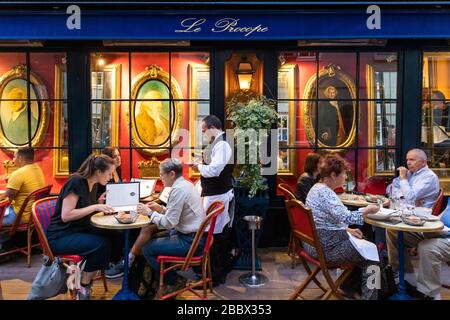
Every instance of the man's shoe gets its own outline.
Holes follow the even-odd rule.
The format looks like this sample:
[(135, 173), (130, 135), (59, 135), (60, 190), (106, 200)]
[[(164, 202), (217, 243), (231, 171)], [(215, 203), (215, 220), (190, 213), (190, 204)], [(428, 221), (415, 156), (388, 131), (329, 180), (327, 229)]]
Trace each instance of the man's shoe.
[(91, 293), (92, 291), (91, 286), (86, 286), (81, 285), (79, 290), (77, 292), (76, 296), (76, 300), (90, 300)]
[(410, 296), (414, 298), (421, 299), (425, 296), (424, 294), (417, 290), (417, 288), (411, 284), (409, 282), (405, 280), (405, 283), (406, 293)]
[(106, 270), (105, 271), (105, 277), (108, 279), (113, 279), (118, 278), (123, 276), (124, 270), (124, 260), (120, 260), (118, 263), (114, 264), (110, 264), (110, 268)]

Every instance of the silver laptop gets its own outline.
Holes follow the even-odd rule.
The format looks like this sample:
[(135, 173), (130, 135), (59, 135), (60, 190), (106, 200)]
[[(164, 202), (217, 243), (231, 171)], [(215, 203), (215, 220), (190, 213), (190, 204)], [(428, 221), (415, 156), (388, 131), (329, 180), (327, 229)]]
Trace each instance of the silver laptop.
[(166, 204), (167, 204), (167, 203), (171, 189), (173, 189), (170, 187), (165, 187), (161, 192), (158, 199)]
[(133, 182), (139, 182), (140, 184), (140, 198), (144, 198), (148, 197), (154, 193), (154, 191), (156, 184), (157, 180), (155, 179), (154, 179), (133, 178), (130, 180)]
[(136, 211), (137, 206), (139, 202), (140, 188), (140, 182), (126, 182), (128, 183), (106, 184), (106, 204), (114, 208), (114, 212), (125, 211)]

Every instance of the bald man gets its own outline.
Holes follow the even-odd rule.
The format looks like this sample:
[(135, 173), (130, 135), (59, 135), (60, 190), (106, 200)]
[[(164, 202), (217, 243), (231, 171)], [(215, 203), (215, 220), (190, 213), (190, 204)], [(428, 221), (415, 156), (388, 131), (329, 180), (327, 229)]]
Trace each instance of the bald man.
[(399, 177), (395, 178), (392, 184), (388, 186), (387, 190), (389, 195), (396, 194), (404, 197), (408, 201), (414, 201), (417, 206), (431, 208), (436, 201), (439, 193), (439, 180), (437, 176), (427, 165), (427, 155), (422, 149), (413, 149), (408, 152), (406, 157), (407, 163), (407, 168), (402, 166), (397, 169), (399, 172)]
[[(439, 180), (437, 176), (427, 165), (427, 155), (422, 149), (413, 149), (408, 152), (406, 157), (407, 163), (407, 168), (402, 166), (398, 168), (399, 175), (388, 188), (389, 193), (393, 192), (401, 195), (407, 200), (413, 200), (417, 206), (431, 208), (436, 201), (439, 193)], [(405, 272), (405, 279), (415, 286), (417, 282), (413, 267), (409, 256), (406, 252), (406, 248), (415, 248), (424, 238), (423, 233), (404, 232), (405, 256), (404, 268)], [(386, 230), (386, 239), (388, 250), (388, 254), (389, 262), (396, 272), (398, 269), (398, 252), (397, 231)]]

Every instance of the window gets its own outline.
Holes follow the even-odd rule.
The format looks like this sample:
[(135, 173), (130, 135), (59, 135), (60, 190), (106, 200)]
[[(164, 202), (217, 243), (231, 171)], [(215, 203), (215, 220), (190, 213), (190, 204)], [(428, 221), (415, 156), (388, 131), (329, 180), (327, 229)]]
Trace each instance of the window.
[[(92, 147), (99, 153), (105, 146), (119, 146), (122, 158), (122, 177), (128, 181), (131, 177), (159, 178), (159, 163), (174, 151), (187, 162), (186, 156), (191, 153), (182, 148), (201, 148), (201, 135), (190, 136), (190, 132), (198, 132), (198, 121), (210, 113), (210, 75), (208, 63), (209, 54), (205, 52), (105, 52), (100, 54), (94, 52), (91, 56), (91, 68), (92, 86), (91, 90), (92, 112)], [(101, 56), (102, 64), (97, 64)]]
[[(377, 179), (376, 176), (393, 175), (395, 160), (395, 140), (397, 97), (397, 54), (390, 52), (298, 52), (281, 52), (278, 83), (278, 109), (283, 124), (279, 130), (279, 140), (280, 146), (287, 141), (287, 149), (294, 150), (299, 157), (295, 162), (298, 168), (303, 168), (305, 155), (309, 152), (337, 152), (350, 163), (360, 191), (373, 192), (373, 188), (384, 192), (384, 179)], [(291, 95), (287, 94), (285, 76), (281, 71), (294, 67), (296, 71), (292, 85), (294, 91)], [(299, 177), (301, 171), (292, 174)]]
[(450, 92), (450, 85), (448, 81), (450, 70), (450, 52), (425, 52), (423, 58), (422, 118), (421, 143), (423, 148), (428, 151), (429, 159), (429, 167), (433, 169), (440, 178), (442, 187), (447, 195), (450, 191), (450, 120), (449, 116)]

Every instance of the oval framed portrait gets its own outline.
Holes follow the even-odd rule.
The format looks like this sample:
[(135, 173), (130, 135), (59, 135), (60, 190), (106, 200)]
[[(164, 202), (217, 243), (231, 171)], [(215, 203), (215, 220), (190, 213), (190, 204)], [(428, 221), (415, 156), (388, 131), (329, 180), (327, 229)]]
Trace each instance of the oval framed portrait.
[(146, 149), (138, 149), (140, 152), (151, 155), (156, 155), (165, 152), (170, 145), (174, 146), (176, 144), (177, 132), (181, 124), (183, 103), (177, 100), (183, 99), (181, 90), (175, 79), (171, 77), (171, 86), (169, 89), (169, 74), (159, 67), (155, 65), (151, 65), (142, 72), (138, 74), (132, 88), (132, 102), (130, 120), (132, 127), (132, 142), (134, 146)]
[[(314, 74), (308, 81), (305, 88), (304, 99), (309, 101), (304, 101), (302, 110), (306, 135), (310, 143), (314, 145), (317, 138), (318, 147), (331, 148), (329, 151), (342, 151), (337, 148), (344, 148), (349, 147), (354, 143), (356, 135), (356, 89), (354, 80), (338, 66), (331, 64), (320, 70), (318, 78)], [(318, 92), (318, 101), (316, 98)]]
[(29, 94), (30, 98), (30, 112), (28, 112), (28, 98), (27, 96), (28, 88), (26, 66), (22, 65), (18, 65), (3, 75), (0, 79), (0, 146), (7, 147), (10, 152), (19, 147), (29, 145), (28, 126), (28, 118), (30, 115), (30, 126), (31, 146), (39, 146), (43, 140), (48, 127), (49, 119), (49, 106), (48, 97), (45, 85), (39, 77), (31, 71), (30, 74)]

